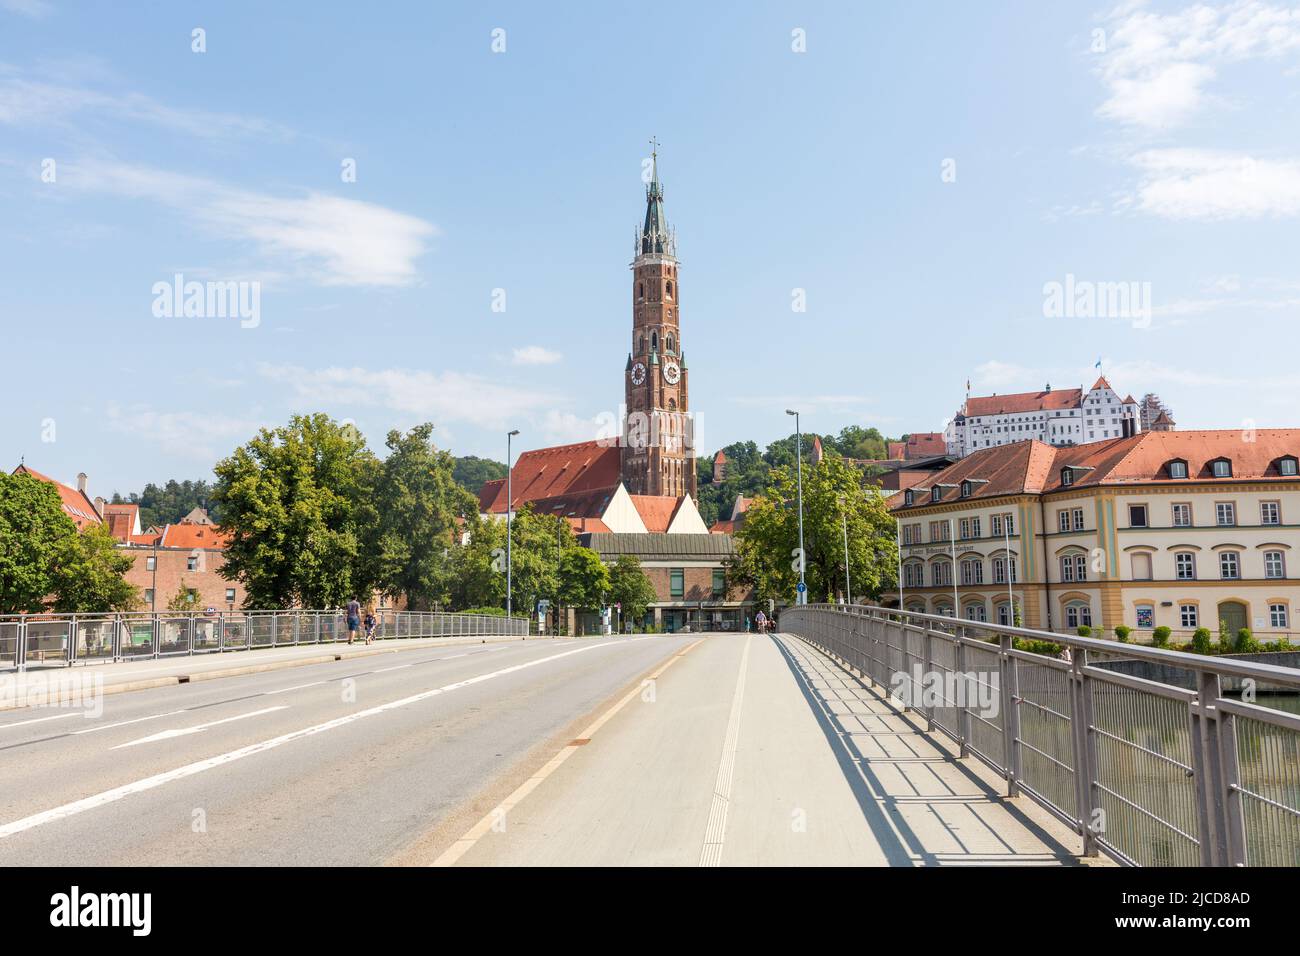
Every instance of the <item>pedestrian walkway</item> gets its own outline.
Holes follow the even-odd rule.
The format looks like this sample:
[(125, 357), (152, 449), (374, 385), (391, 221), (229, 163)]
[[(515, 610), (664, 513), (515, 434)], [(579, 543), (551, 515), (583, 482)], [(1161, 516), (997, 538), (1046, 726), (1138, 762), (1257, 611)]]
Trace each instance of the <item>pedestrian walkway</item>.
[(867, 865), (1076, 864), (1079, 838), (1028, 800), (1001, 797), (1000, 781), (941, 741), (823, 654), (793, 636), (709, 635), (582, 741), (542, 779), (534, 778), (506, 813), (486, 807), (484, 822), (451, 855), (459, 865)]

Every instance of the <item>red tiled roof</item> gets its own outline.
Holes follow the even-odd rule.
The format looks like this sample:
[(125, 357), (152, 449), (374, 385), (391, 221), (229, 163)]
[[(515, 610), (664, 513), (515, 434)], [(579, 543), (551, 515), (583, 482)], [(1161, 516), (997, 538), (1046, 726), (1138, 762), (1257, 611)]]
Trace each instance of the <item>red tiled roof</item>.
[(109, 503), (104, 506), (103, 520), (107, 524), (110, 534), (119, 541), (128, 542), (133, 535), (138, 523), (139, 505), (134, 503)]
[(1083, 397), (1080, 389), (1064, 389), (1059, 390), (1019, 393), (978, 397), (974, 397), (967, 400), (965, 413), (967, 417), (979, 417), (1006, 414), (1070, 408), (1078, 405)]
[(566, 521), (568, 522), (575, 533), (595, 532), (604, 533), (608, 533), (612, 530), (600, 519), (591, 517), (566, 517)]
[(1094, 391), (1100, 389), (1111, 389), (1111, 387), (1104, 376), (1100, 376), (1090, 391)]
[(736, 520), (716, 521), (709, 529), (709, 533), (726, 534), (734, 534), (736, 527)]
[(535, 513), (570, 518), (602, 518), (619, 486), (615, 485), (570, 494), (532, 500), (523, 504), (532, 507)]
[(660, 496), (630, 495), (631, 499), (649, 533), (665, 533), (685, 499), (678, 497)]
[(102, 522), (93, 502), (89, 497), (78, 490), (34, 470), (24, 464), (20, 464), (12, 474), (24, 474), (41, 481), (54, 485), (59, 494), (64, 512), (71, 518), (79, 530)]
[(224, 549), (228, 543), (228, 537), (212, 525), (181, 523), (167, 525), (161, 537), (160, 546), (168, 548), (201, 549)]
[[(620, 450), (616, 445), (604, 446), (598, 440), (581, 443), (538, 449), (521, 453), (512, 470), (513, 507), (517, 509), (521, 504), (531, 501), (605, 488), (617, 484), (620, 478)], [(485, 513), (503, 513), (507, 510), (505, 479), (498, 479), (486, 484), (480, 493), (480, 508)], [(489, 495), (489, 488), (494, 488), (495, 494)]]
[[(907, 459), (947, 454), (947, 447), (943, 434), (938, 432), (910, 434), (903, 443), (899, 443), (904, 449), (900, 457)], [(894, 457), (891, 450), (890, 457)]]

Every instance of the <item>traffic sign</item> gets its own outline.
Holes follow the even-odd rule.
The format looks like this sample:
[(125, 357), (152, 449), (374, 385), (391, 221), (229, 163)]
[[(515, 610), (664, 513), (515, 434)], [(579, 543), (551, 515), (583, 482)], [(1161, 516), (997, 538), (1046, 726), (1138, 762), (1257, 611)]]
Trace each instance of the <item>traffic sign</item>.
[(807, 589), (805, 583), (801, 581), (797, 585), (796, 589), (798, 593), (804, 593)]

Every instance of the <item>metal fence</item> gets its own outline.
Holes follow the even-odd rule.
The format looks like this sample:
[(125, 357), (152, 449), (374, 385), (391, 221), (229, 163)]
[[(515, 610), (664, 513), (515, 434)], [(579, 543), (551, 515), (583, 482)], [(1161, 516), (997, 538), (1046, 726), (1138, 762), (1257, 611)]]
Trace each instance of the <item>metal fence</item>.
[[(1220, 681), (1229, 675), (1300, 691), (1300, 670), (1221, 657), (1205, 656), (875, 607), (808, 605), (783, 609), (779, 626), (834, 656), (926, 719), (928, 731), (938, 731), (957, 742), (962, 758), (972, 754), (1006, 779), (1009, 796), (1025, 793), (1080, 834), (1083, 855), (1094, 856), (1100, 849), (1126, 865), (1300, 866), (1300, 716), (1224, 695)], [(1195, 691), (1107, 670), (1104, 661), (1123, 657), (1171, 665), (1196, 675)], [(1069, 650), (1059, 658), (1015, 648), (1015, 639), (1050, 641)]]
[[(33, 666), (107, 662), (238, 651), (257, 648), (332, 643), (348, 640), (345, 615), (338, 611), (286, 610), (213, 612), (209, 614), (165, 611), (85, 615), (42, 614), (0, 617), (0, 670), (23, 670)], [(528, 618), (439, 612), (377, 611), (376, 640), (440, 637), (528, 636)]]

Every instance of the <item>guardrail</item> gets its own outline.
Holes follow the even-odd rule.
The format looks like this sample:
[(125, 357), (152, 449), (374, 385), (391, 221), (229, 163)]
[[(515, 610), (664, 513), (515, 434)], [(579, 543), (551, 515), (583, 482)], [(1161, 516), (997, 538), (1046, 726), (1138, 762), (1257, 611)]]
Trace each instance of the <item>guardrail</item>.
[[(338, 611), (306, 610), (232, 611), (207, 614), (162, 611), (81, 615), (71, 614), (24, 615), (0, 617), (0, 671), (23, 670), (33, 665), (92, 663), (228, 652), (258, 648), (330, 643), (348, 640), (345, 615)], [(442, 612), (404, 612), (385, 610), (376, 612), (375, 638), (384, 640), (431, 637), (528, 636), (528, 618)]]
[[(1023, 792), (1079, 833), (1085, 857), (1102, 850), (1125, 865), (1300, 866), (1300, 716), (1223, 695), (1221, 680), (1227, 674), (1265, 684), (1300, 689), (1300, 670), (869, 606), (805, 605), (783, 609), (779, 626), (831, 654), (925, 718), (929, 732), (939, 731), (957, 743), (962, 757), (973, 755), (1004, 778), (1009, 797)], [(1151, 660), (1195, 673), (1195, 691), (1109, 671), (1099, 663), (1120, 657)], [(1016, 648), (1015, 638), (1048, 641), (1069, 649), (1060, 659)]]

